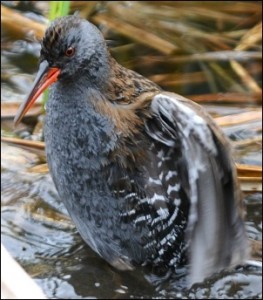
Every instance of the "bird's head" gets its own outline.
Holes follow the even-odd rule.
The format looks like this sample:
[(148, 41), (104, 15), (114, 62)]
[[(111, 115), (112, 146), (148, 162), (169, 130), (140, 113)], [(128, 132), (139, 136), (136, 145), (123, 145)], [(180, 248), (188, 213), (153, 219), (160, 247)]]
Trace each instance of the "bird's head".
[(77, 15), (73, 15), (55, 19), (47, 29), (41, 44), (41, 48), (39, 69), (29, 95), (19, 109), (14, 121), (16, 126), (20, 122), (23, 117), (43, 91), (56, 81), (60, 81), (66, 83), (72, 81), (85, 80), (86, 86), (99, 87), (103, 85), (107, 80), (110, 71), (108, 63), (109, 56), (105, 40), (99, 30), (92, 24), (84, 19), (80, 19)]

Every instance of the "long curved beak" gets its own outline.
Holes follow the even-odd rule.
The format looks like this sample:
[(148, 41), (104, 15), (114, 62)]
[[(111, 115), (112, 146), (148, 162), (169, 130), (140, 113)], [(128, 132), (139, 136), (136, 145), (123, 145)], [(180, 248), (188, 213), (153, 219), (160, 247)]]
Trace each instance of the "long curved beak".
[(37, 74), (31, 90), (28, 97), (26, 99), (21, 105), (14, 119), (14, 123), (16, 127), (20, 122), (23, 117), (26, 113), (32, 106), (39, 96), (43, 93), (45, 89), (49, 87), (52, 83), (56, 82), (61, 71), (59, 68), (55, 67), (49, 67), (49, 63), (45, 60), (40, 63), (38, 72)]

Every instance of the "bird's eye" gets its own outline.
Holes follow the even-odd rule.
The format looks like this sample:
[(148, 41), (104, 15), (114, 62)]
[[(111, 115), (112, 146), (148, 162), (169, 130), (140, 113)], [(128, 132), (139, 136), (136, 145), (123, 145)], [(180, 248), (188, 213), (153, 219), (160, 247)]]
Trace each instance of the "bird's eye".
[(70, 47), (65, 51), (65, 55), (69, 57), (72, 57), (75, 53), (75, 48), (71, 47)]

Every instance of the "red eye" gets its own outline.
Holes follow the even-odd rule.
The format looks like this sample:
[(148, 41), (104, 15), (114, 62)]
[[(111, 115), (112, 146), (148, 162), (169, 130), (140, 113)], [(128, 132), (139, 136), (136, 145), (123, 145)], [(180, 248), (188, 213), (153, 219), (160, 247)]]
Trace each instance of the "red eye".
[(75, 53), (75, 48), (71, 47), (70, 47), (65, 51), (65, 55), (69, 57), (73, 56)]

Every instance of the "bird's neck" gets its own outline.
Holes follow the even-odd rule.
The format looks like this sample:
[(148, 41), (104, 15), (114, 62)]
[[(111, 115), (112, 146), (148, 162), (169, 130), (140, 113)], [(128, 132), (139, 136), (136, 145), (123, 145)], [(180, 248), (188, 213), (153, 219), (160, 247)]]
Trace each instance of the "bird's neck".
[(91, 89), (80, 89), (66, 88), (56, 83), (51, 90), (47, 106), (47, 111), (45, 123), (45, 132), (46, 150), (49, 163), (53, 169), (60, 169), (59, 175), (64, 172), (68, 173), (72, 172), (72, 177), (74, 172), (85, 172), (88, 170), (94, 174), (97, 172), (99, 173), (103, 165), (108, 163), (107, 158), (110, 152), (114, 149), (117, 137), (114, 131), (114, 125), (108, 117), (102, 115), (94, 109), (93, 101), (99, 101), (100, 94)]

